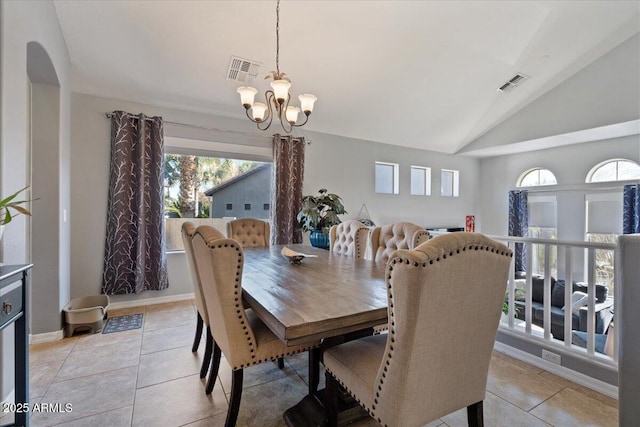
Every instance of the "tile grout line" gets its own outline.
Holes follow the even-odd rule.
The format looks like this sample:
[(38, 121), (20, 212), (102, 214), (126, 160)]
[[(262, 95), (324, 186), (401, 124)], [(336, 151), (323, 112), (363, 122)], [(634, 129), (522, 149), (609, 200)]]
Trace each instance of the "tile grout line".
[(133, 422), (136, 406), (136, 401), (140, 368), (140, 359), (142, 355), (143, 341), (144, 343), (145, 326), (148, 319), (147, 310), (148, 306), (144, 305), (144, 310), (143, 317), (144, 321), (142, 327), (142, 333), (141, 337), (140, 348), (138, 356), (138, 363), (136, 369), (136, 381), (135, 379), (133, 398), (131, 416), (130, 421), (130, 425), (133, 426)]
[(529, 415), (550, 426), (555, 427), (555, 426), (531, 413), (529, 411), (533, 410), (536, 407), (543, 403), (544, 403), (544, 401), (535, 406), (528, 411), (522, 408), (511, 402), (499, 395), (493, 392), (487, 391), (487, 393), (489, 393), (508, 404), (521, 411)]
[[(63, 381), (55, 381), (57, 377), (64, 365), (67, 361), (71, 353), (77, 344), (78, 340), (77, 338), (71, 347), (71, 348), (64, 359), (63, 363), (60, 366), (56, 372), (56, 373), (52, 379), (47, 386), (42, 396), (39, 396), (40, 400), (41, 400), (45, 397), (51, 386), (55, 383), (61, 382)], [(30, 372), (31, 371), (31, 367), (29, 367)], [(29, 383), (31, 380), (31, 378), (29, 378)], [(31, 418), (32, 414), (28, 417)], [(31, 396), (29, 396), (29, 399), (31, 399)], [(34, 397), (38, 398), (38, 396)], [(64, 341), (64, 336), (63, 339)]]

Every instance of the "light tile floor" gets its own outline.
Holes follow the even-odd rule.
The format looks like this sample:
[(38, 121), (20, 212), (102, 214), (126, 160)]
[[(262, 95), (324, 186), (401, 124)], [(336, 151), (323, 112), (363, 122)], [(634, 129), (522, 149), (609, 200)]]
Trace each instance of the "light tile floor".
[[(132, 313), (144, 313), (143, 329), (108, 334), (81, 335), (59, 341), (31, 346), (31, 403), (71, 403), (71, 412), (40, 412), (31, 414), (31, 425), (35, 427), (54, 426), (94, 426), (117, 427), (135, 426), (190, 427), (223, 426), (226, 416), (232, 371), (223, 358), (217, 383), (210, 397), (204, 394), (204, 382), (198, 375), (204, 349), (204, 340), (195, 355), (190, 351), (195, 325), (196, 312), (192, 301), (110, 311), (110, 317)], [(485, 426), (618, 426), (617, 401), (500, 353), (494, 351), (489, 374), (487, 395), (484, 405)], [(307, 366), (306, 354), (286, 358), (285, 368), (281, 370), (272, 362), (246, 369), (238, 426), (253, 427), (283, 426), (282, 413), (295, 404), (306, 394)], [(461, 410), (428, 424), (429, 427), (467, 426), (466, 411)], [(378, 426), (372, 419), (364, 419), (351, 425), (358, 427)], [(0, 425), (9, 422), (10, 414), (0, 418)]]

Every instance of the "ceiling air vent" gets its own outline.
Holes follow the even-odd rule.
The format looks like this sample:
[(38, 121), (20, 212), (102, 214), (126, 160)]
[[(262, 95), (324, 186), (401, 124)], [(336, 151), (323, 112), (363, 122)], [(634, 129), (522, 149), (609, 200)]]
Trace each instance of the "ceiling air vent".
[(253, 82), (258, 73), (258, 70), (261, 63), (237, 57), (233, 56), (232, 55), (227, 74), (227, 80), (232, 80), (247, 83)]
[(504, 93), (507, 93), (512, 91), (529, 79), (529, 77), (523, 74), (518, 73), (506, 82), (500, 86), (497, 90)]

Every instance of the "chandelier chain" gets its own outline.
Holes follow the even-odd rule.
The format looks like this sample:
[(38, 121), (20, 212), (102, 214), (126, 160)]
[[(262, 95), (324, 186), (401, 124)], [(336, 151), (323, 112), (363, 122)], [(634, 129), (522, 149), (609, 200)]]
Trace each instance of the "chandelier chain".
[(278, 76), (280, 75), (279, 66), (279, 8), (280, 0), (277, 0), (276, 13), (276, 44), (276, 69)]

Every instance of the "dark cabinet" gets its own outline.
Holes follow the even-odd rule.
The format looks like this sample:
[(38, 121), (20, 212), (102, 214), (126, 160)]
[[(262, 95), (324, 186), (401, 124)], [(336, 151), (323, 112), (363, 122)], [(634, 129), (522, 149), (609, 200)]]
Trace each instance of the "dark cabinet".
[(15, 343), (14, 348), (15, 370), (15, 408), (20, 409), (14, 412), (15, 417), (13, 426), (29, 426), (28, 402), (29, 396), (29, 360), (28, 337), (28, 294), (29, 290), (28, 283), (28, 273), (33, 265), (1, 265), (0, 270), (0, 331), (5, 329), (10, 324), (15, 324)]

